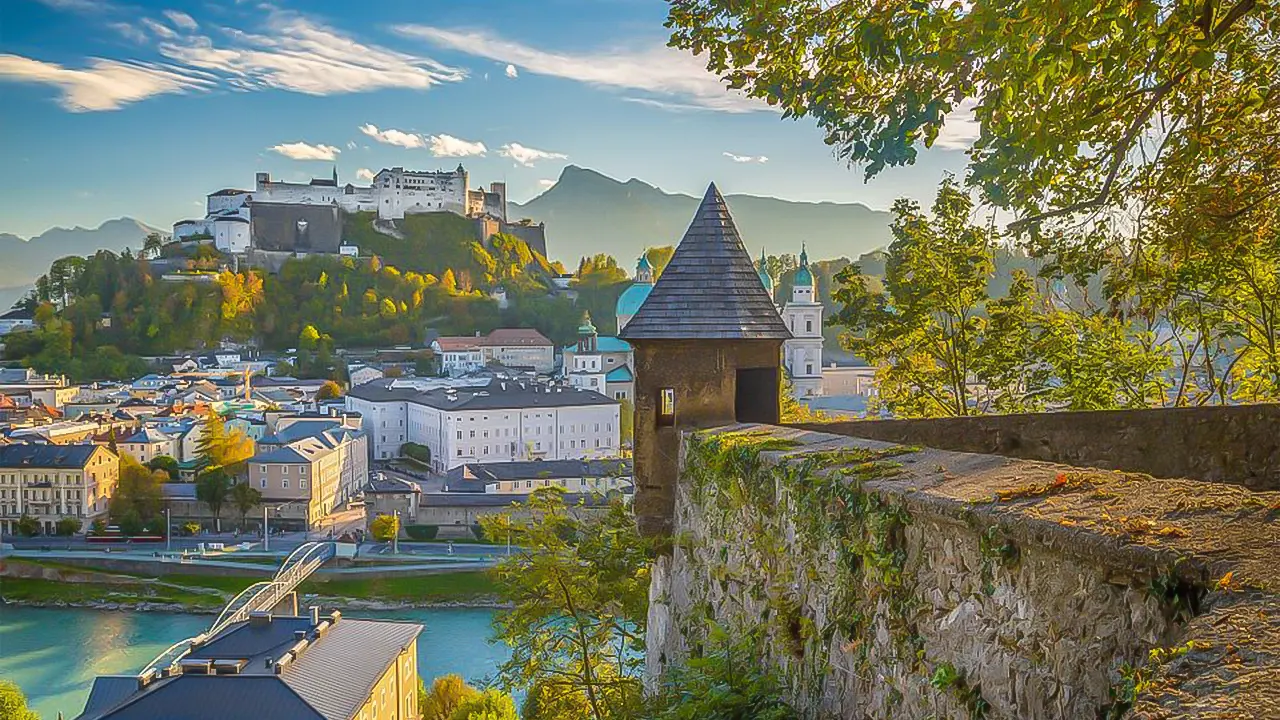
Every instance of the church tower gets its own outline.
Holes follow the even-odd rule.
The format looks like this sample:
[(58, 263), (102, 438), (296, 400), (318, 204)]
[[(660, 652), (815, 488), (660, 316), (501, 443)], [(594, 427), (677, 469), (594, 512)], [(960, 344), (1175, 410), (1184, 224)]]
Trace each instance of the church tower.
[(801, 398), (822, 395), (823, 305), (817, 300), (815, 279), (809, 267), (806, 249), (802, 246), (790, 301), (785, 304), (782, 315), (793, 338), (784, 342), (784, 364), (791, 379), (796, 397)]

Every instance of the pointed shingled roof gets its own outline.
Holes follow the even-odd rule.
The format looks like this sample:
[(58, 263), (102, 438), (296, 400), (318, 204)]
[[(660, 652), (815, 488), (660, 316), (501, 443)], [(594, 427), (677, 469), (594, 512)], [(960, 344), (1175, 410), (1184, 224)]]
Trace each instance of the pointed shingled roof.
[(713, 183), (709, 187), (689, 227), (670, 261), (643, 304), (618, 336), (627, 340), (662, 339), (787, 339), (791, 337), (743, 244), (724, 200)]

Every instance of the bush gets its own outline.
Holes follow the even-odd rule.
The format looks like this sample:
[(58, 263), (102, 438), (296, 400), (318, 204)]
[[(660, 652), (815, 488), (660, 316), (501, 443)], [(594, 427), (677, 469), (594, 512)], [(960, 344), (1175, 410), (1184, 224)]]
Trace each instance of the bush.
[(738, 718), (752, 718), (758, 720), (799, 720), (800, 714), (787, 703), (785, 689), (778, 678), (761, 667), (756, 650), (748, 638), (730, 638), (724, 630), (714, 626), (709, 641), (710, 646), (701, 658), (691, 658), (683, 664), (670, 668), (644, 716), (645, 720), (730, 720)]
[(39, 715), (28, 708), (26, 699), (20, 688), (12, 681), (0, 678), (0, 717), (4, 720), (40, 720)]
[(192, 521), (185, 523), (182, 527), (182, 531), (185, 536), (195, 536), (201, 531), (202, 527), (200, 523)]
[(485, 534), (481, 525), (477, 523), (478, 524), (472, 524), (470, 528), (473, 535), (476, 539), (482, 541), (486, 540)]
[(55, 527), (55, 531), (58, 536), (68, 537), (73, 535), (80, 531), (82, 524), (80, 520), (75, 518), (62, 518), (57, 521)]
[(105, 519), (99, 518), (94, 520), (91, 526), (90, 533), (94, 535), (101, 535), (105, 533), (107, 525)]
[(439, 525), (407, 525), (404, 529), (406, 535), (413, 540), (426, 541), (435, 539), (438, 533)]
[(371, 533), (375, 539), (381, 542), (389, 542), (398, 535), (400, 523), (397, 515), (378, 515), (372, 522), (370, 528)]
[(16, 523), (15, 528), (18, 534), (27, 537), (32, 537), (36, 535), (40, 532), (40, 523), (35, 518), (24, 514)]
[(405, 442), (400, 449), (400, 454), (404, 457), (414, 460), (428, 467), (431, 461), (431, 452), (429, 447), (420, 444), (409, 442)]
[(425, 687), (425, 681), (419, 692), (419, 711), (423, 720), (449, 720), (460, 706), (479, 697), (481, 692), (466, 684), (462, 677), (455, 673), (435, 678), (429, 690)]
[(486, 689), (479, 696), (461, 704), (451, 715), (450, 720), (519, 720), (513, 699), (510, 695), (494, 689)]

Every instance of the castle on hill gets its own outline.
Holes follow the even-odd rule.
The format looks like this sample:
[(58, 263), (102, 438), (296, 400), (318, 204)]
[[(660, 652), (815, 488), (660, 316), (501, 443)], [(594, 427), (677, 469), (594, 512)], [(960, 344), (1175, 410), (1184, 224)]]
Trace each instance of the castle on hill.
[(172, 231), (175, 240), (211, 238), (218, 251), (243, 254), (251, 249), (353, 254), (355, 248), (342, 245), (340, 213), (374, 212), (379, 221), (399, 220), (410, 214), (449, 212), (475, 220), (478, 239), (484, 240), (496, 233), (512, 234), (528, 243), (532, 249), (546, 255), (545, 225), (528, 221), (508, 222), (505, 182), (492, 182), (488, 188), (471, 188), (469, 173), (460, 163), (455, 170), (417, 171), (396, 167), (379, 171), (368, 186), (339, 182), (336, 167), (330, 178), (315, 178), (305, 184), (273, 180), (268, 172), (257, 173), (254, 190), (226, 188), (207, 195), (205, 218), (178, 221)]

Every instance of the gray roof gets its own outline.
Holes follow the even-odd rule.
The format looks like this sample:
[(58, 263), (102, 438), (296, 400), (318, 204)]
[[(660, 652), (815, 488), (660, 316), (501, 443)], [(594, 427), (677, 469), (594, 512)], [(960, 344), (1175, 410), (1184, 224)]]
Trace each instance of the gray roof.
[(83, 717), (87, 717), (116, 705), (134, 693), (138, 688), (138, 678), (133, 675), (119, 675), (117, 676), (100, 676), (95, 679), (83, 711)]
[(11, 468), (31, 467), (38, 468), (59, 468), (76, 469), (83, 468), (99, 446), (85, 444), (71, 445), (13, 444), (0, 447), (0, 467)]
[[(451, 493), (424, 493), (420, 495), (420, 502), (422, 506), (443, 507), (499, 508), (508, 507), (514, 503), (527, 503), (530, 494), (522, 493)], [(565, 493), (562, 497), (566, 506), (573, 506), (581, 502), (584, 506), (591, 507), (606, 506), (609, 502), (608, 495), (597, 493)], [(632, 495), (633, 489), (629, 487), (618, 490), (624, 495)]]
[(646, 300), (618, 336), (625, 340), (668, 339), (761, 339), (784, 340), (791, 336), (764, 286), (743, 244), (724, 200), (715, 186), (711, 184), (679, 246)]
[(381, 401), (410, 400), (418, 396), (423, 391), (410, 387), (393, 387), (397, 380), (393, 378), (377, 379), (351, 388), (346, 395), (359, 399), (376, 402)]
[(526, 461), (464, 464), (449, 471), (445, 477), (451, 491), (472, 492), (483, 492), (485, 483), (503, 481), (535, 479), (595, 478), (612, 477), (632, 477), (632, 464), (630, 459), (607, 459), (603, 460), (574, 460)]
[[(287, 685), (325, 718), (341, 719), (352, 718), (368, 698), (377, 681), (403, 650), (413, 642), (422, 630), (420, 624), (344, 618), (334, 624), (327, 634), (303, 652), (286, 670), (282, 677)], [(255, 717), (273, 717), (265, 714), (255, 714)]]
[(409, 401), (422, 405), (448, 411), (471, 410), (488, 410), (601, 405), (619, 405), (618, 401), (594, 391), (560, 386), (549, 387), (533, 383), (509, 381), (491, 383), (486, 387), (437, 389), (418, 394)]
[(285, 718), (301, 720), (328, 720), (285, 683), (270, 675), (180, 675), (153, 682), (145, 691), (120, 704), (100, 706), (88, 704), (78, 720), (157, 720), (220, 720), (226, 718)]

